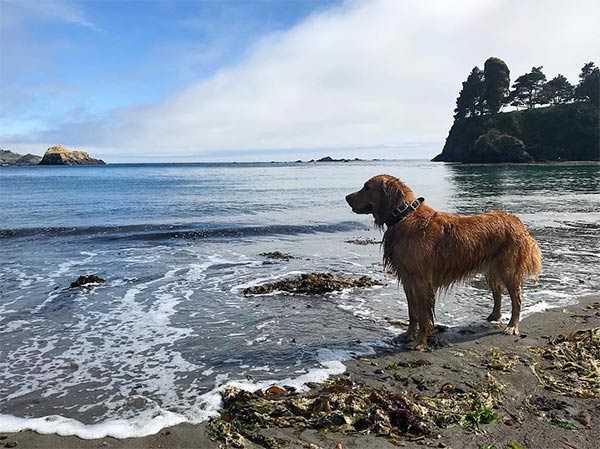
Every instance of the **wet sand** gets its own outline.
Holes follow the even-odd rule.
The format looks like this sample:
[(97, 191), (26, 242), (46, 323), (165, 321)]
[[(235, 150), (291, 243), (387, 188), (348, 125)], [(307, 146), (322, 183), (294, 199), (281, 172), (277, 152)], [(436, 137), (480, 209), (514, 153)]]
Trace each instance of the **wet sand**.
[[(507, 336), (502, 333), (502, 326), (478, 321), (467, 323), (462, 327), (439, 333), (432, 339), (431, 350), (424, 352), (406, 351), (401, 347), (366, 358), (346, 362), (347, 372), (343, 375), (357, 384), (401, 394), (434, 395), (449, 384), (467, 390), (482, 381), (489, 372), (502, 385), (498, 402), (494, 407), (496, 418), (490, 423), (468, 428), (457, 424), (444, 428), (436, 428), (429, 435), (392, 439), (374, 434), (326, 432), (296, 427), (262, 429), (259, 434), (275, 438), (279, 447), (323, 449), (366, 449), (402, 447), (479, 448), (515, 448), (539, 449), (562, 448), (592, 449), (597, 447), (600, 436), (600, 397), (597, 393), (600, 377), (598, 373), (591, 373), (596, 388), (592, 397), (578, 397), (555, 391), (542, 384), (532, 368), (548, 365), (548, 361), (532, 348), (548, 348), (550, 342), (559, 335), (600, 327), (600, 294), (582, 298), (578, 304), (569, 307), (550, 310), (527, 317), (522, 323), (520, 336)], [(29, 431), (10, 434), (0, 432), (0, 446), (37, 449), (144, 448), (171, 449), (224, 447), (220, 441), (212, 441), (205, 423), (199, 425), (184, 424), (161, 430), (158, 434), (146, 437), (120, 440), (109, 438), (90, 440), (52, 435), (42, 435)], [(252, 448), (266, 447), (245, 440), (245, 447)], [(499, 358), (490, 361), (490, 354), (499, 354)]]

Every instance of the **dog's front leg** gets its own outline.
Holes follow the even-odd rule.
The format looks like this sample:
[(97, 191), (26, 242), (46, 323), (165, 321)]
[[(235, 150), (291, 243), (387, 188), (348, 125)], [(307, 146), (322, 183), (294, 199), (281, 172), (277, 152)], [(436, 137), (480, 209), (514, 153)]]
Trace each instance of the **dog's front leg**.
[(408, 304), (409, 324), (407, 331), (401, 334), (394, 338), (394, 342), (405, 342), (414, 341), (417, 332), (418, 324), (417, 309), (416, 298), (412, 290), (404, 286), (404, 289)]
[(407, 345), (409, 349), (424, 351), (427, 345), (427, 338), (433, 327), (433, 320), (435, 301), (435, 293), (433, 289), (426, 288), (417, 293), (415, 302), (416, 308), (416, 312), (419, 330), (415, 340)]

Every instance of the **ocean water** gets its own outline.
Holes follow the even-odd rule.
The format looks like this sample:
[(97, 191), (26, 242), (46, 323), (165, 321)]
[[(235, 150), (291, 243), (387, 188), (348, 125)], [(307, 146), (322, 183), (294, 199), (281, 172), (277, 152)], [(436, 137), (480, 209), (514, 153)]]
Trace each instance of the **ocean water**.
[[(273, 384), (301, 387), (307, 382), (343, 372), (343, 360), (375, 351), (398, 332), (386, 320), (407, 318), (405, 297), (395, 280), (382, 272), (380, 245), (353, 245), (348, 239), (381, 238), (370, 217), (353, 214), (343, 198), (370, 177), (382, 173), (395, 174), (436, 209), (469, 214), (497, 208), (519, 215), (541, 246), (544, 262), (540, 280), (525, 282), (524, 314), (574, 302), (581, 295), (598, 292), (600, 252), (600, 168), (597, 164), (465, 166), (415, 161), (356, 162), (349, 163), (112, 165), (97, 167), (0, 167), (0, 431), (33, 430), (90, 438), (110, 435), (120, 438), (151, 434), (170, 424), (200, 422), (215, 414), (219, 405), (218, 387), (230, 383), (253, 389)], [(320, 297), (277, 295), (243, 297), (243, 287), (312, 271), (327, 271), (351, 277), (367, 275), (383, 281), (383, 287), (339, 292)], [(451, 326), (482, 322), (492, 308), (491, 294), (481, 276), (454, 288), (437, 299), (437, 320)], [(94, 273), (107, 281), (88, 290), (66, 288), (79, 276)], [(295, 256), (288, 262), (264, 259), (259, 253), (278, 250)]]

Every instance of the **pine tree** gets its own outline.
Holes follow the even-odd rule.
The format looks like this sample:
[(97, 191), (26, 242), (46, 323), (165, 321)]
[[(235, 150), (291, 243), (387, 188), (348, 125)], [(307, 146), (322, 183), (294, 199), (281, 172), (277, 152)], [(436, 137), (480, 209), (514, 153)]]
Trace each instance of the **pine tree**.
[(517, 78), (508, 97), (511, 105), (516, 107), (523, 106), (529, 109), (534, 107), (538, 104), (544, 104), (544, 98), (540, 94), (546, 82), (546, 77), (542, 71), (542, 66), (538, 67), (533, 67), (531, 71)]
[(579, 76), (580, 81), (575, 90), (575, 97), (577, 100), (590, 102), (596, 106), (600, 105), (600, 72), (599, 68), (595, 66), (594, 62), (589, 62), (584, 65)]
[(483, 86), (483, 73), (478, 67), (474, 67), (468, 77), (466, 81), (462, 83), (462, 88), (456, 101), (456, 105), (454, 119), (457, 120), (482, 114), (483, 110), (482, 104)]
[(574, 89), (567, 79), (567, 78), (560, 74), (554, 78), (547, 82), (542, 88), (540, 95), (542, 104), (550, 103), (551, 104), (556, 104), (567, 103), (573, 99)]

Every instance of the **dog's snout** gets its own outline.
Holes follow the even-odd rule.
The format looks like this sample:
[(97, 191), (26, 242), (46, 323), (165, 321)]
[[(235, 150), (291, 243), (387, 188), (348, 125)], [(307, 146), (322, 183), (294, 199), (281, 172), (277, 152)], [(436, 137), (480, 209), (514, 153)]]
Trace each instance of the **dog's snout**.
[(351, 198), (352, 194), (347, 194), (349, 195), (346, 195), (345, 199), (348, 204), (351, 205)]

